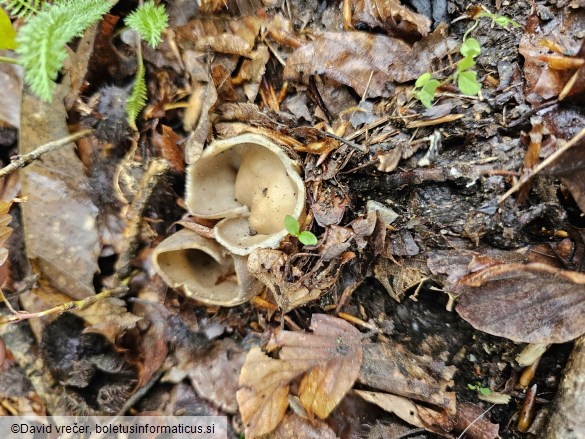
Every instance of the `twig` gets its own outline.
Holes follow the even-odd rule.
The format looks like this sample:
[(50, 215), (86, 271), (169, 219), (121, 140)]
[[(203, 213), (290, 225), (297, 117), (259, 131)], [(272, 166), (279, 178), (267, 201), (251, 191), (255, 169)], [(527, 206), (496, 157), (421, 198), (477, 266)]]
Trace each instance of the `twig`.
[(585, 137), (585, 127), (580, 132), (575, 135), (567, 144), (549, 156), (538, 165), (524, 174), (515, 185), (508, 190), (498, 201), (501, 204), (511, 195), (519, 190), (526, 182), (534, 177), (534, 176), (552, 163), (569, 149)]
[(17, 170), (25, 167), (40, 158), (43, 154), (54, 151), (79, 139), (88, 136), (94, 131), (88, 128), (87, 130), (83, 130), (61, 139), (41, 145), (31, 152), (22, 156), (18, 156), (11, 161), (12, 162), (0, 170), (0, 178), (4, 177), (9, 174)]
[(326, 136), (334, 139), (338, 141), (346, 144), (354, 148), (363, 153), (367, 152), (367, 147), (363, 146), (365, 145), (360, 145), (352, 141), (348, 140), (344, 138), (328, 132), (324, 131), (321, 132)]
[(0, 56), (0, 62), (2, 62), (12, 64), (20, 64), (20, 62), (18, 60), (18, 59), (2, 56)]
[(102, 299), (118, 295), (124, 293), (127, 289), (125, 283), (128, 283), (129, 279), (126, 279), (119, 288), (105, 290), (100, 293), (80, 300), (67, 302), (52, 308), (42, 311), (33, 313), (21, 312), (4, 316), (0, 316), (0, 326), (9, 323), (18, 322), (32, 318), (42, 317), (50, 314), (61, 313), (74, 309), (79, 310), (83, 309), (96, 302)]
[(158, 183), (161, 177), (170, 167), (169, 163), (166, 160), (155, 158), (150, 163), (140, 182), (137, 192), (130, 206), (126, 215), (128, 222), (128, 226), (124, 233), (126, 241), (125, 246), (120, 255), (115, 267), (114, 286), (119, 279), (127, 277), (132, 269), (132, 264), (131, 262), (135, 255), (139, 242), (140, 227), (144, 211), (149, 200), (153, 190)]

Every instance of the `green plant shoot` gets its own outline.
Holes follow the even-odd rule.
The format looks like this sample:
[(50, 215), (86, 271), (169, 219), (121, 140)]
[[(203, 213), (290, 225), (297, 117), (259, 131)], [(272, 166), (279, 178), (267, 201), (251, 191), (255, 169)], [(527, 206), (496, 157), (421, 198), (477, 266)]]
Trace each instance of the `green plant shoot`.
[[(481, 52), (481, 44), (474, 38), (468, 38), (468, 34), (476, 28), (481, 17), (488, 17), (496, 24), (506, 29), (510, 26), (517, 27), (521, 27), (518, 23), (508, 17), (502, 16), (486, 11), (478, 14), (474, 17), (475, 22), (473, 26), (465, 32), (462, 43), (460, 48), (460, 52), (463, 57), (457, 64), (457, 68), (455, 72), (443, 81), (443, 83), (451, 82), (456, 83), (461, 92), (466, 95), (473, 96), (478, 94), (481, 90), (481, 84), (477, 78), (477, 73), (474, 69), (476, 65), (475, 59)], [(432, 78), (431, 73), (425, 71), (417, 80), (413, 89), (414, 95), (426, 108), (430, 108), (434, 99), (436, 91), (441, 84), (438, 80)]]
[[(135, 10), (126, 18), (125, 23), (139, 34), (141, 38), (154, 48), (161, 42), (161, 35), (168, 25), (168, 16), (163, 5), (159, 6), (155, 6), (154, 1), (149, 1)], [(147, 100), (147, 90), (144, 65), (142, 57), (142, 51), (139, 45), (137, 51), (138, 65), (135, 82), (130, 96), (127, 102), (126, 113), (129, 124), (132, 129), (137, 130), (136, 124), (136, 120), (140, 112), (146, 104)]]
[(19, 18), (25, 18), (33, 14), (40, 12), (40, 0), (0, 0), (0, 6), (4, 6), (10, 15), (15, 16)]
[(156, 6), (153, 1), (149, 1), (132, 12), (125, 20), (126, 25), (139, 33), (141, 38), (154, 48), (161, 42), (161, 34), (168, 26), (168, 16), (163, 5)]
[(297, 219), (290, 215), (286, 215), (284, 222), (285, 228), (289, 234), (298, 238), (301, 243), (305, 245), (315, 245), (318, 241), (316, 237), (312, 232), (308, 231), (304, 231), (300, 232), (300, 225)]
[(25, 69), (25, 80), (35, 94), (47, 102), (51, 102), (56, 78), (68, 55), (66, 45), (76, 37), (81, 36), (86, 29), (99, 20), (111, 9), (112, 3), (102, 0), (64, 0), (57, 3), (43, 3), (39, 12), (28, 18), (26, 22), (20, 29), (16, 38), (17, 45), (16, 52), (19, 57), (19, 62)]
[(486, 396), (490, 395), (491, 391), (489, 388), (485, 387), (482, 386), (480, 382), (476, 382), (475, 384), (467, 384), (468, 389), (476, 391), (481, 394), (485, 396)]

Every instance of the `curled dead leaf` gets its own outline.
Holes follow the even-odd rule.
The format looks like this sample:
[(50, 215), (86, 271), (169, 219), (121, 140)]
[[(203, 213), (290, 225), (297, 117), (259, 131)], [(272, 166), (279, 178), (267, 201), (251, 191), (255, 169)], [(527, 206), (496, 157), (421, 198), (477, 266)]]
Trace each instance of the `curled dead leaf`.
[(477, 329), (518, 342), (535, 343), (562, 343), (570, 341), (585, 333), (585, 274), (562, 269), (539, 263), (530, 264), (503, 264), (492, 266), (462, 278), (453, 291), (457, 294), (461, 294), (456, 310), (460, 316)]

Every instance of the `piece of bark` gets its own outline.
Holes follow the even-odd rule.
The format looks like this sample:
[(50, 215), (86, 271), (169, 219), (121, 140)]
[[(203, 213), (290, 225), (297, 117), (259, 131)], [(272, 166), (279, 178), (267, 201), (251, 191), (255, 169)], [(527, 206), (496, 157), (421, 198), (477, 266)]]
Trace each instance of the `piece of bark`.
[(571, 355), (565, 369), (564, 375), (559, 387), (558, 391), (546, 430), (541, 437), (548, 439), (576, 439), (585, 437), (585, 418), (582, 413), (585, 413), (585, 336), (581, 336), (576, 341)]

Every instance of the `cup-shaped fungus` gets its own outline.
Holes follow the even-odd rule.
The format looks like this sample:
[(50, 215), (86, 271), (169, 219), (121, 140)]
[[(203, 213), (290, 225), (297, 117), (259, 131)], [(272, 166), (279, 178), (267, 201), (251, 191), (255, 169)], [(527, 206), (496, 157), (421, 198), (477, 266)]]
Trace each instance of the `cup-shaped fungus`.
[(284, 227), (285, 215), (291, 215), (298, 220), (303, 212), (305, 199), (304, 183), (299, 174), (297, 165), (280, 147), (261, 135), (253, 134), (245, 134), (236, 137), (213, 142), (204, 151), (199, 159), (189, 167), (187, 178), (186, 203), (191, 213), (196, 216), (209, 219), (221, 219), (214, 228), (216, 240), (235, 255), (247, 255), (256, 248), (276, 248), (287, 233)]
[(207, 304), (226, 306), (236, 306), (248, 300), (259, 293), (263, 285), (250, 275), (246, 267), (247, 258), (240, 256), (232, 255), (211, 239), (203, 237), (192, 231), (183, 229), (167, 238), (158, 245), (153, 253), (153, 262), (156, 271), (169, 286), (181, 290), (187, 296)]

